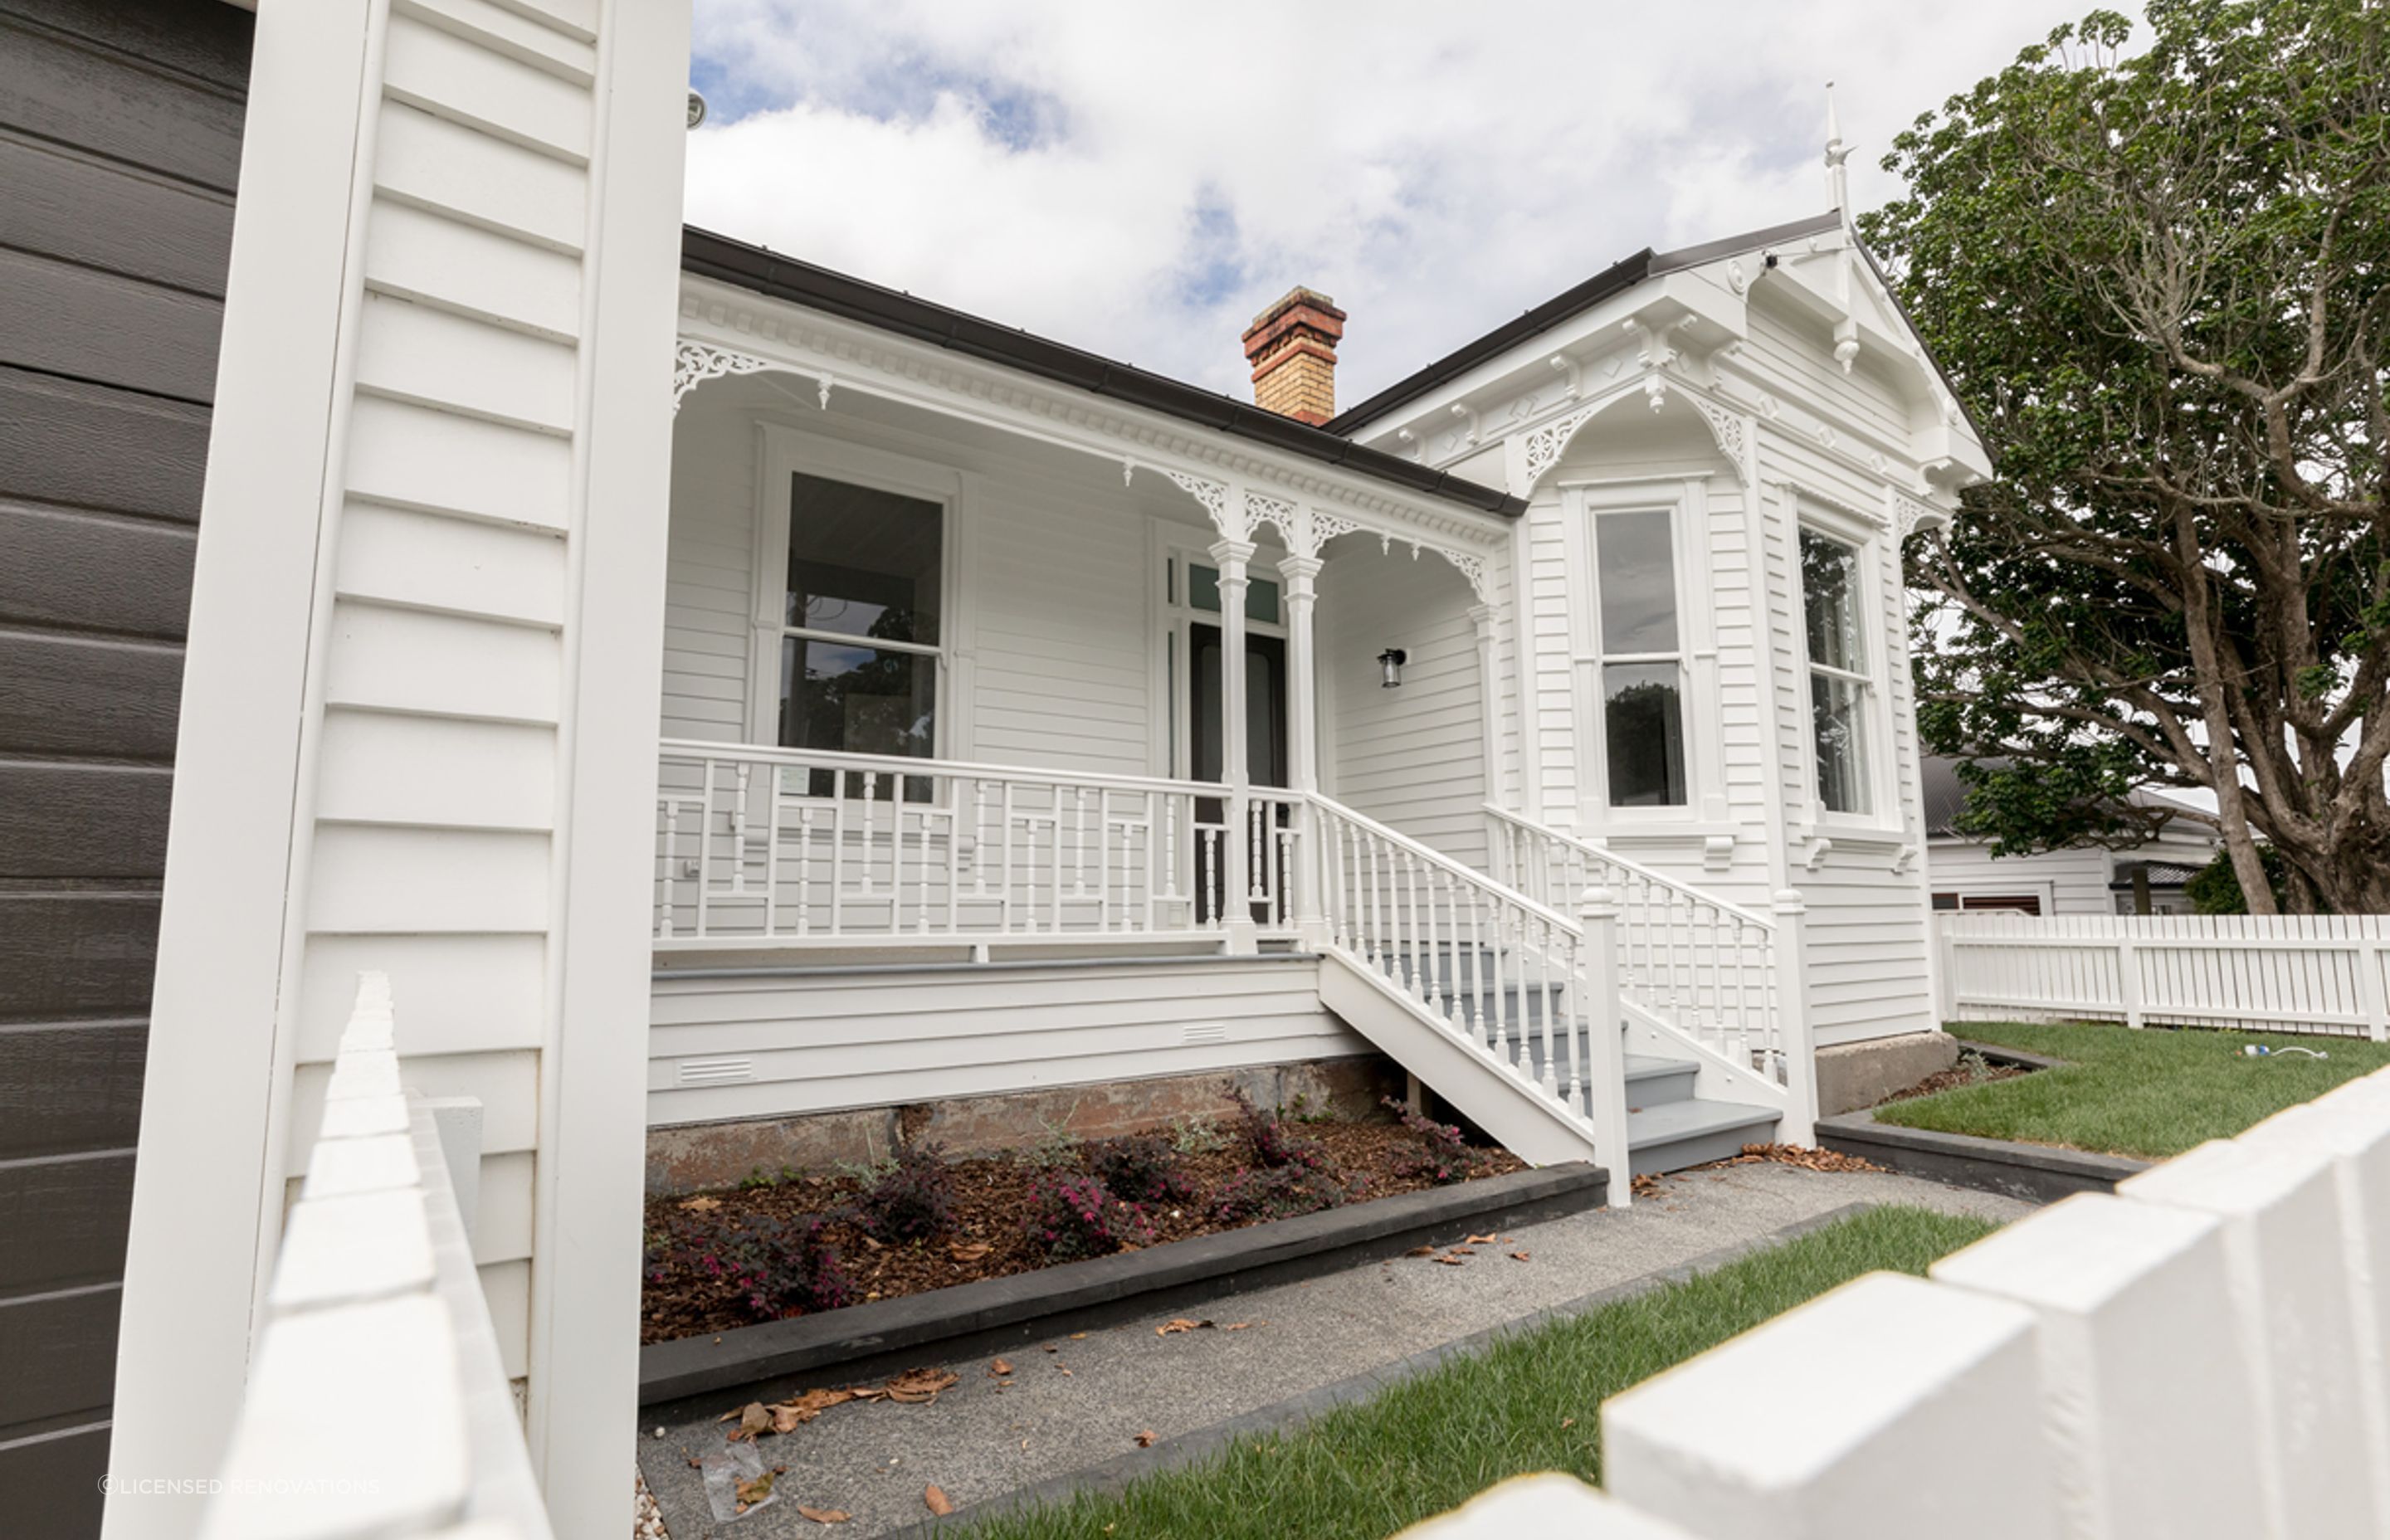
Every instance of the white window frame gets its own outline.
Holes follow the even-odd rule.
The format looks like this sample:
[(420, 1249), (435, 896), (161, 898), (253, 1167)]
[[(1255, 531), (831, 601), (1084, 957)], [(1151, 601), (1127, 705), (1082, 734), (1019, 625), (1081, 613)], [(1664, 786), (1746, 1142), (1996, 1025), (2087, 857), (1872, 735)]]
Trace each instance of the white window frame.
[[(1804, 799), (1814, 829), (1893, 839), (1903, 833), (1897, 789), (1890, 773), (1894, 750), (1889, 667), (1893, 649), (1887, 645), (1881, 567), (1885, 547), (1883, 532), (1861, 520), (1796, 493), (1789, 572), (1792, 604), (1792, 623), (1797, 674)], [(1802, 577), (1799, 535), (1805, 530), (1851, 548), (1854, 558), (1858, 642), (1868, 669), (1859, 673), (1812, 664), (1807, 645), (1807, 595)], [(1859, 766), (1869, 807), (1862, 813), (1828, 810), (1819, 792), (1812, 672), (1819, 669), (1860, 686), (1863, 740)]]
[[(1690, 837), (1734, 831), (1722, 784), (1717, 648), (1708, 586), (1706, 524), (1695, 517), (1706, 510), (1707, 481), (1703, 477), (1667, 476), (1587, 482), (1561, 482), (1567, 575), (1572, 704), (1579, 769), (1577, 792), (1579, 830), (1590, 834), (1663, 834)], [(1686, 801), (1677, 805), (1618, 808), (1611, 804), (1602, 674), (1604, 663), (1647, 661), (1642, 654), (1606, 659), (1601, 648), (1597, 520), (1633, 512), (1664, 514), (1672, 534), (1677, 623), (1680, 724), (1686, 764)]]
[[(964, 583), (975, 521), (976, 479), (956, 468), (830, 439), (777, 424), (759, 424), (759, 476), (752, 557), (746, 741), (756, 746), (777, 746), (779, 652), (784, 637), (794, 635), (932, 657), (936, 666), (932, 756), (943, 761), (968, 758), (971, 735), (967, 713), (970, 622)], [(798, 472), (935, 503), (942, 507), (939, 641), (935, 646), (878, 641), (785, 625), (786, 584), (790, 532), (790, 478)]]

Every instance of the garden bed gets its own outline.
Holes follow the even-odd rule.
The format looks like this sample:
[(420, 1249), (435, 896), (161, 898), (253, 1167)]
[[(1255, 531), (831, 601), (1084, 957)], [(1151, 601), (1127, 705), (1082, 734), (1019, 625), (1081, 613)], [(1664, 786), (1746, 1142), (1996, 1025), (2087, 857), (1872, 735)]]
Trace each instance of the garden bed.
[[(1167, 1185), (1130, 1203), (1089, 1184), (1089, 1170), (1123, 1143), (1084, 1149), (1060, 1142), (1015, 1156), (936, 1162), (944, 1189), (944, 1214), (934, 1222), (891, 1224), (872, 1213), (874, 1189), (892, 1180), (889, 1170), (757, 1176), (737, 1189), (649, 1200), (649, 1262), (642, 1299), (642, 1344), (714, 1334), (801, 1315), (821, 1316), (934, 1290), (1013, 1277), (1116, 1250), (1132, 1251), (1243, 1228), (1268, 1219), (1420, 1191), (1446, 1179), (1490, 1178), (1523, 1170), (1523, 1162), (1498, 1149), (1465, 1151), (1393, 1121), (1294, 1123), (1258, 1114), (1221, 1135), (1150, 1136), (1134, 1154), (1163, 1167)], [(776, 1286), (759, 1291), (752, 1261), (757, 1237), (780, 1238), (800, 1237), (816, 1270), (827, 1251), (840, 1285), (816, 1293), (844, 1303), (809, 1310), (790, 1303), (806, 1290)], [(1057, 1238), (1049, 1226), (1059, 1185), (1068, 1182), (1072, 1202), (1092, 1199), (1104, 1212)], [(1291, 1169), (1267, 1154), (1298, 1156), (1291, 1190), (1253, 1194), (1257, 1182)]]

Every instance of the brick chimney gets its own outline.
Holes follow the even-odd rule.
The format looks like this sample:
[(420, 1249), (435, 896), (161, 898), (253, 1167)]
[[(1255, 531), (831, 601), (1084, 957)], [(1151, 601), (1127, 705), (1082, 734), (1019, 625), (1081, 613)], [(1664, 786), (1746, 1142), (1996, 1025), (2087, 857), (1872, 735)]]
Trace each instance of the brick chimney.
[(1250, 364), (1256, 404), (1317, 427), (1335, 416), (1334, 376), (1337, 346), (1347, 316), (1325, 295), (1298, 286), (1258, 315), (1241, 339)]

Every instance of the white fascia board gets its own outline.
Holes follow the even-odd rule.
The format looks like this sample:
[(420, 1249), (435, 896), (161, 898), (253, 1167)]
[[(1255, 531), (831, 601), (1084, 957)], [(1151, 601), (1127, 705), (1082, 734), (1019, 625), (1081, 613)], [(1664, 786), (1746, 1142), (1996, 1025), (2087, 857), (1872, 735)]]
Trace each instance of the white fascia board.
[(683, 274), (680, 332), (683, 338), (752, 355), (796, 373), (828, 379), (831, 395), (851, 389), (945, 416), (957, 417), (1119, 464), (1126, 460), (1152, 468), (1173, 468), (1282, 495), (1291, 494), (1336, 505), (1338, 512), (1376, 514), (1364, 524), (1401, 541), (1434, 535), (1481, 554), (1505, 549), (1511, 520), (1496, 513), (1424, 494), (1109, 397), (1097, 396), (1004, 365), (929, 344), (713, 279)]
[[(1635, 367), (1644, 343), (1626, 325), (1633, 318), (1652, 328), (1674, 325), (1671, 340), (1690, 357), (1706, 357), (1748, 335), (1745, 299), (1727, 282), (1731, 257), (1644, 279), (1496, 355), (1368, 425), (1355, 440), (1370, 447), (1409, 456), (1417, 442), (1472, 415), (1484, 426), (1480, 444), (1523, 429), (1588, 399)], [(1425, 464), (1458, 456), (1431, 455)], [(1416, 436), (1409, 443), (1399, 436), (1407, 430)]]

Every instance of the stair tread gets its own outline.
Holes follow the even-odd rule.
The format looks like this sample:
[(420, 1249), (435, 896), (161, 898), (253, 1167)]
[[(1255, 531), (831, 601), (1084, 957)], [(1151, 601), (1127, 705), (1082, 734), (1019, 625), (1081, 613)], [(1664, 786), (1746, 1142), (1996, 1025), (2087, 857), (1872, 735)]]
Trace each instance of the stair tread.
[(1697, 1098), (1690, 1098), (1631, 1110), (1628, 1117), (1628, 1143), (1631, 1149), (1721, 1132), (1737, 1127), (1773, 1125), (1780, 1115), (1766, 1108)]
[(1624, 1056), (1625, 1077), (1630, 1084), (1638, 1080), (1698, 1072), (1698, 1067), (1693, 1061), (1629, 1053)]

